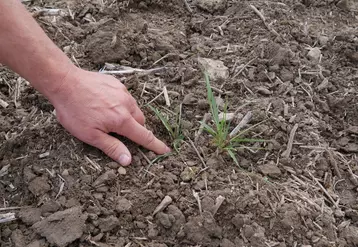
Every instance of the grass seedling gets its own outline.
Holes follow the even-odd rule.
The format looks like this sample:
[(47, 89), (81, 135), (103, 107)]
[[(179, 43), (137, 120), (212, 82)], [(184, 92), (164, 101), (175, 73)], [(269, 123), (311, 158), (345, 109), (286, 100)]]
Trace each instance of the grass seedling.
[(148, 105), (149, 107), (155, 114), (160, 120), (168, 132), (172, 140), (174, 150), (179, 153), (179, 149), (180, 145), (184, 138), (181, 127), (181, 121), (182, 105), (180, 105), (179, 110), (179, 111), (176, 115), (174, 121), (170, 121), (170, 120), (167, 116), (163, 114), (156, 108), (150, 105)]
[(239, 148), (244, 148), (243, 144), (245, 143), (262, 142), (265, 140), (257, 139), (243, 138), (244, 134), (261, 123), (256, 124), (236, 134), (235, 136), (231, 137), (229, 133), (230, 125), (226, 118), (227, 110), (227, 104), (225, 104), (222, 119), (219, 118), (219, 109), (214, 96), (210, 83), (209, 77), (207, 73), (204, 73), (207, 91), (207, 97), (210, 109), (214, 124), (213, 128), (206, 123), (202, 123), (205, 131), (207, 131), (213, 138), (213, 143), (219, 150), (227, 152), (228, 154), (233, 160), (235, 164), (240, 165), (236, 157), (235, 153)]

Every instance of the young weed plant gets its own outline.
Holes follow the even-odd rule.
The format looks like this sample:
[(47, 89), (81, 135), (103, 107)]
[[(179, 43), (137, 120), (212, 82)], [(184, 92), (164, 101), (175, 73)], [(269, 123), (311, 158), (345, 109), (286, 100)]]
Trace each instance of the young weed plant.
[(174, 149), (178, 154), (180, 146), (180, 145), (184, 138), (182, 131), (181, 125), (182, 105), (179, 106), (179, 110), (180, 111), (175, 114), (175, 119), (174, 121), (170, 121), (169, 117), (165, 115), (156, 108), (150, 105), (147, 106), (155, 113), (155, 114), (160, 120), (168, 132), (171, 138), (172, 144)]
[(208, 74), (204, 73), (207, 91), (207, 97), (210, 109), (214, 124), (213, 128), (207, 124), (203, 122), (201, 123), (205, 131), (209, 133), (213, 138), (213, 143), (219, 150), (227, 152), (237, 166), (239, 163), (236, 157), (235, 152), (239, 149), (245, 148), (242, 144), (249, 143), (259, 142), (263, 142), (266, 140), (245, 138), (244, 135), (251, 129), (262, 123), (262, 122), (254, 125), (238, 133), (233, 136), (230, 136), (230, 122), (227, 122), (226, 116), (227, 112), (227, 104), (225, 104), (222, 119), (219, 118), (219, 109), (212, 91)]

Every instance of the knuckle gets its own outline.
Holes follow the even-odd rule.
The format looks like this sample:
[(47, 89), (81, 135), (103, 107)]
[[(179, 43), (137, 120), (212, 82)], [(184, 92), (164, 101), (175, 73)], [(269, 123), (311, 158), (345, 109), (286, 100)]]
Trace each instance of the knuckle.
[(101, 150), (109, 156), (111, 157), (115, 156), (116, 153), (118, 148), (118, 144), (115, 142), (113, 143), (112, 143), (105, 147), (104, 150)]
[(153, 132), (148, 130), (146, 134), (145, 141), (145, 143), (147, 146), (153, 143), (155, 139), (155, 137), (153, 133)]
[(123, 113), (121, 113), (119, 117), (119, 121), (118, 122), (119, 126), (123, 126), (124, 124), (128, 123), (131, 118), (131, 115), (129, 113), (125, 112)]

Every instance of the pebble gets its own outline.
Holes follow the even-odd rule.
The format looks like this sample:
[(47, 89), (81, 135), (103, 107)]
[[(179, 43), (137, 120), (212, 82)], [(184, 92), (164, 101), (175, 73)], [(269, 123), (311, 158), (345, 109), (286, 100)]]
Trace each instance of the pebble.
[(327, 45), (327, 44), (329, 40), (330, 39), (326, 36), (323, 35), (318, 37), (318, 41), (321, 46), (323, 46)]
[(218, 118), (219, 116), (219, 121), (220, 121), (224, 120), (224, 116), (226, 121), (226, 122), (230, 122), (231, 121), (235, 118), (236, 114), (234, 113), (227, 113), (221, 112), (220, 114), (219, 112)]
[(126, 175), (127, 173), (126, 169), (124, 167), (120, 166), (117, 171), (119, 175)]
[(267, 96), (273, 94), (271, 93), (273, 92), (268, 89), (264, 87), (257, 87), (257, 92), (263, 95)]
[(313, 47), (315, 48), (311, 48), (307, 55), (307, 56), (311, 61), (318, 62), (321, 56), (321, 50), (317, 47)]
[[(220, 79), (226, 80), (229, 76), (229, 71), (228, 67), (225, 66), (223, 62), (219, 60), (215, 60), (207, 58), (203, 58), (199, 57), (198, 59), (198, 63), (201, 69), (207, 73), (211, 81), (214, 81)], [(209, 0), (211, 1), (205, 0), (201, 0), (198, 2), (216, 2), (219, 0)]]

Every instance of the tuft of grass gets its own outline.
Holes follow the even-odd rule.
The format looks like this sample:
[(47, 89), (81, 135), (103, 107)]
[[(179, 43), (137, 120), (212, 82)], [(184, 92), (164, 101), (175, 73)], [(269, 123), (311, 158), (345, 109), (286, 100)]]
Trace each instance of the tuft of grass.
[(224, 151), (232, 158), (236, 165), (240, 165), (236, 157), (235, 152), (239, 149), (246, 148), (242, 144), (249, 143), (264, 142), (266, 141), (261, 139), (257, 139), (245, 138), (244, 136), (249, 130), (257, 126), (262, 123), (256, 124), (236, 134), (235, 136), (231, 137), (229, 132), (230, 128), (230, 123), (226, 121), (227, 108), (227, 104), (225, 104), (223, 113), (223, 117), (220, 121), (219, 114), (219, 109), (216, 102), (210, 83), (210, 79), (207, 73), (204, 73), (206, 85), (207, 93), (207, 99), (210, 106), (210, 109), (214, 124), (213, 128), (204, 122), (200, 123), (203, 125), (205, 131), (209, 133), (213, 138), (213, 143), (219, 150)]
[(178, 114), (176, 113), (174, 121), (170, 121), (169, 117), (165, 115), (156, 108), (150, 105), (147, 106), (155, 113), (155, 114), (160, 120), (166, 129), (169, 134), (171, 138), (172, 144), (173, 147), (176, 152), (179, 152), (180, 145), (184, 138), (184, 136), (182, 132), (181, 123), (181, 119), (182, 105), (180, 105)]

